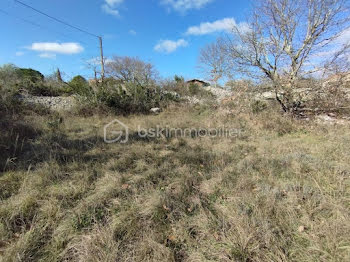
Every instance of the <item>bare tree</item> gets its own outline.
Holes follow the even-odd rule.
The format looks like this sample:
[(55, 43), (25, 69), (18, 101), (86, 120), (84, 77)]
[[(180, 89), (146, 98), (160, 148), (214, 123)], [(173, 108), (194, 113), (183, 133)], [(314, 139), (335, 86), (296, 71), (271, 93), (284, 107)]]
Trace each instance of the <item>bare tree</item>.
[(124, 56), (125, 57), (115, 56), (112, 60), (106, 63), (107, 75), (121, 81), (125, 83), (134, 83), (138, 84), (142, 86), (148, 86), (154, 83), (157, 78), (158, 73), (154, 67), (151, 63), (147, 63), (137, 58)]
[[(97, 83), (102, 83), (102, 78), (101, 65), (101, 61), (99, 57), (93, 57), (95, 58), (91, 58), (84, 60), (84, 64), (85, 63), (87, 69), (92, 70), (94, 74), (94, 81), (97, 85)], [(108, 61), (109, 61), (107, 57), (104, 57), (104, 64), (108, 63)]]
[(225, 76), (228, 75), (229, 69), (227, 65), (227, 60), (225, 56), (226, 54), (223, 52), (222, 47), (219, 43), (213, 43), (208, 45), (201, 49), (198, 61), (198, 66), (206, 77), (206, 79), (212, 81), (216, 87), (219, 80)]
[(350, 42), (346, 44), (341, 48), (342, 49), (336, 51), (332, 57), (324, 64), (323, 72), (323, 76), (328, 78), (334, 76), (337, 78), (341, 78), (343, 80), (347, 80), (345, 79), (349, 77), (350, 61)]
[(340, 48), (338, 39), (348, 27), (349, 19), (347, 0), (262, 0), (255, 6), (251, 20), (234, 27), (231, 35), (225, 38), (218, 39), (217, 43), (224, 49), (231, 67), (239, 72), (253, 77), (262, 76), (266, 77), (271, 81), (275, 91), (277, 100), (281, 105), (284, 111), (290, 112), (296, 109), (300, 103), (292, 96), (298, 78), (315, 72), (320, 69), (325, 54), (331, 54), (334, 48)]

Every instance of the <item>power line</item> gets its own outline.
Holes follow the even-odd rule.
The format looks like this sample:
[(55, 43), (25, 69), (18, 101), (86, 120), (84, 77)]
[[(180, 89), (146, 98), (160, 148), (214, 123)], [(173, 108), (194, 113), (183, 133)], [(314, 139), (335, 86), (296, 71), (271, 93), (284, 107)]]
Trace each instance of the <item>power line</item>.
[(41, 11), (35, 8), (20, 1), (16, 0), (14, 0), (15, 2), (24, 6), (30, 9), (47, 17), (67, 26), (72, 28), (89, 35), (94, 37), (101, 38), (95, 34), (89, 32), (76, 26), (70, 24), (60, 19), (56, 18)]
[[(78, 40), (75, 39), (67, 35), (57, 31), (54, 31), (49, 28), (43, 26), (32, 21), (22, 18), (18, 16), (13, 15), (2, 9), (0, 9), (0, 12), (6, 15), (17, 19), (34, 26), (45, 30), (49, 32), (53, 32), (66, 38), (72, 39), (73, 40), (78, 41)], [(86, 44), (86, 43), (80, 40), (79, 39), (79, 42)]]
[(45, 16), (62, 24), (72, 28), (89, 35), (94, 37), (98, 38), (100, 46), (101, 66), (101, 78), (103, 82), (104, 76), (104, 67), (103, 48), (103, 42), (102, 37), (95, 34), (89, 32), (76, 26), (72, 25), (71, 24), (47, 14), (37, 9), (18, 0), (14, 0), (16, 4), (17, 3), (20, 4), (36, 12)]

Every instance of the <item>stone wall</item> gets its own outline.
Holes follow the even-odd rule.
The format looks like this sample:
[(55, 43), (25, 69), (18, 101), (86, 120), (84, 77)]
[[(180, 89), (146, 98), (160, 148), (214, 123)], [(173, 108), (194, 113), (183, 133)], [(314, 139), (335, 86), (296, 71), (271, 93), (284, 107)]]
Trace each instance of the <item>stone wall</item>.
[(58, 110), (56, 111), (65, 110), (69, 110), (76, 105), (76, 101), (74, 97), (50, 97), (40, 96), (24, 95), (22, 94), (17, 96), (18, 100), (30, 105), (41, 105), (46, 107), (52, 110)]

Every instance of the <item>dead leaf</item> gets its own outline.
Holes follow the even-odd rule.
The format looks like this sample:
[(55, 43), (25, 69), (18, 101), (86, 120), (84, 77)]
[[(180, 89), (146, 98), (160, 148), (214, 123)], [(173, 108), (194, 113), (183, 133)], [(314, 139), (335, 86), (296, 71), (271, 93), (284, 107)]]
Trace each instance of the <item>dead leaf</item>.
[(170, 235), (168, 238), (168, 240), (172, 242), (176, 242), (176, 237), (174, 235)]
[(304, 226), (300, 226), (298, 229), (298, 233), (299, 232), (301, 233), (305, 231), (305, 227)]

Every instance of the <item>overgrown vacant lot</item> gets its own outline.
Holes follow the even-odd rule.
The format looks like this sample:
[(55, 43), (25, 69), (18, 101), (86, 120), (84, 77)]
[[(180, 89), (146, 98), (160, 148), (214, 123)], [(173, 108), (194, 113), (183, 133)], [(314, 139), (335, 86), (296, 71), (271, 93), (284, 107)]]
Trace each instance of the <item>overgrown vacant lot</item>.
[(52, 117), (36, 115), (27, 116), (2, 135), (2, 143), (17, 143), (10, 148), (15, 156), (9, 155), (4, 171), (0, 176), (0, 258), (5, 261), (350, 261), (350, 178), (350, 126), (334, 126), (294, 120), (269, 111), (258, 114), (246, 114), (230, 115), (221, 110), (198, 106), (169, 109), (157, 116), (132, 116), (118, 118), (131, 127), (131, 134), (139, 124), (144, 127), (164, 126), (181, 127), (226, 127), (242, 129), (241, 136), (233, 138), (212, 137), (140, 139), (133, 135), (127, 144), (107, 144), (103, 142), (103, 125), (114, 119), (114, 116), (95, 116), (84, 118), (72, 115)]

